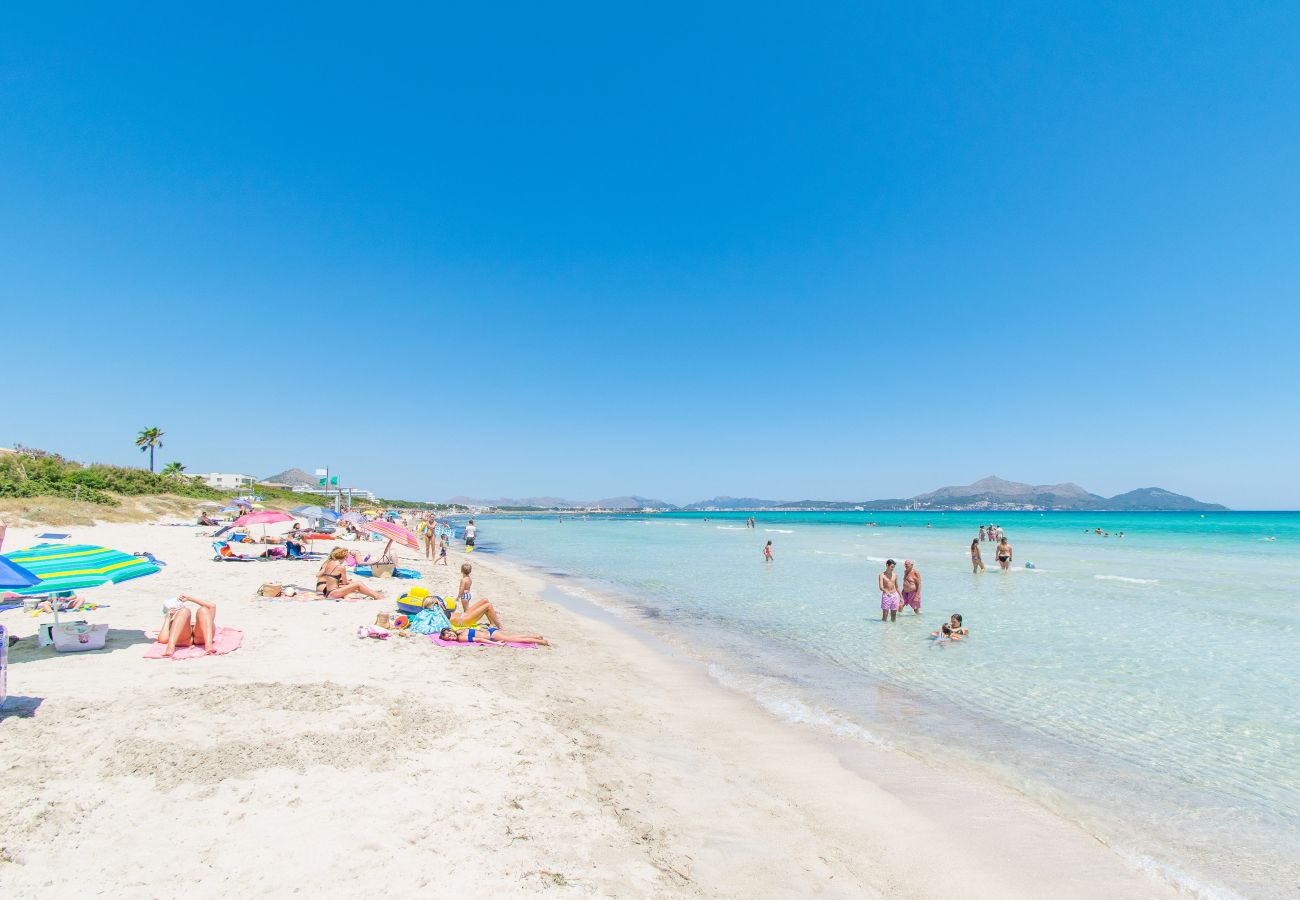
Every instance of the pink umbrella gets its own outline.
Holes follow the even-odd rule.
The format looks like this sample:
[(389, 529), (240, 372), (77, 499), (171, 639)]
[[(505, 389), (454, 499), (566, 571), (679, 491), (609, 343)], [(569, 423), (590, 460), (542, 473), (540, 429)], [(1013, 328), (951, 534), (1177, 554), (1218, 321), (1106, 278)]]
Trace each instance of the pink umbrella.
[(268, 524), (292, 521), (293, 517), (283, 512), (272, 510), (266, 510), (246, 514), (236, 519), (233, 524), (238, 525)]
[(417, 538), (413, 533), (402, 527), (382, 519), (365, 522), (365, 527), (370, 531), (390, 539), (381, 558), (387, 555), (393, 542), (397, 542), (413, 550), (419, 551), (419, 543)]
[(266, 538), (266, 525), (279, 523), (290, 522), (294, 520), (292, 516), (276, 510), (264, 510), (262, 511), (251, 512), (237, 518), (233, 524), (239, 526), (263, 525), (261, 531), (263, 542)]

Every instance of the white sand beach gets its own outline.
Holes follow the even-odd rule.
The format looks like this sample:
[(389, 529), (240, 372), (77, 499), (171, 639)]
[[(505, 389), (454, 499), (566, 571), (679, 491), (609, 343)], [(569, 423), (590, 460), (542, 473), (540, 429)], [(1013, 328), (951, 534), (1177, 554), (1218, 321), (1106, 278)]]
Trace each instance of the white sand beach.
[[(709, 678), (699, 662), (599, 617), (587, 617), (542, 598), (544, 581), (485, 553), (473, 554), (476, 596), (493, 599), (508, 627), (541, 632), (555, 643), (550, 649), (439, 648), (423, 638), (359, 639), (355, 631), (392, 603), (256, 599), (256, 587), (269, 579), (311, 587), (315, 562), (217, 563), (197, 527), (105, 523), (72, 529), (74, 540), (153, 553), (168, 565), (157, 575), (86, 593), (109, 606), (84, 616), (113, 626), (105, 651), (66, 655), (35, 647), (36, 618), (11, 610), (0, 621), (25, 639), (10, 652), (9, 699), (0, 722), (0, 894), (17, 897), (61, 897), (100, 893), (116, 897), (334, 896), (779, 897), (1173, 897), (1078, 828), (1001, 789), (932, 769), (915, 759), (782, 723)], [(164, 599), (185, 591), (218, 602), (218, 624), (244, 630), (243, 648), (228, 655), (178, 661), (143, 659)], [(464, 554), (455, 549), (449, 567), (432, 567), (406, 550), (402, 564), (421, 569), (421, 581), (370, 580), (391, 598), (414, 583), (449, 594)], [(10, 528), (6, 548), (29, 547), (40, 528)]]

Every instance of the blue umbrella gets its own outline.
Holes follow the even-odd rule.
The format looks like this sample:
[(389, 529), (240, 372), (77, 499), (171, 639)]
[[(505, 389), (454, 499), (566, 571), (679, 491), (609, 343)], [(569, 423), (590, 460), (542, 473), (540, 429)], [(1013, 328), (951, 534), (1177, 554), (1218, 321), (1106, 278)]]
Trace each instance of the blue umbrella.
[(0, 554), (0, 588), (9, 589), (31, 587), (40, 581), (39, 577), (20, 565), (11, 561), (6, 557)]
[(322, 521), (335, 522), (339, 520), (339, 515), (332, 510), (318, 506), (310, 505), (305, 505), (293, 509), (290, 511), (292, 515), (307, 519)]

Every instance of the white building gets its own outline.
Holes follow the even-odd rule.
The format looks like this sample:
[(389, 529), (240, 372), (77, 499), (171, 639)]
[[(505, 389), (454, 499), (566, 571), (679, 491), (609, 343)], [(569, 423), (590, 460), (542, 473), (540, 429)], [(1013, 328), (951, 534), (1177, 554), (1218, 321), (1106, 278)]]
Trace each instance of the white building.
[(363, 498), (370, 501), (375, 501), (375, 496), (372, 491), (348, 487), (340, 488), (336, 487), (328, 488), (323, 488), (307, 485), (297, 485), (292, 488), (294, 492), (327, 497), (333, 497), (340, 494), (345, 497)]
[(248, 488), (252, 488), (257, 479), (251, 475), (232, 473), (218, 473), (214, 472), (197, 476), (207, 485), (214, 488), (225, 490), (236, 490)]

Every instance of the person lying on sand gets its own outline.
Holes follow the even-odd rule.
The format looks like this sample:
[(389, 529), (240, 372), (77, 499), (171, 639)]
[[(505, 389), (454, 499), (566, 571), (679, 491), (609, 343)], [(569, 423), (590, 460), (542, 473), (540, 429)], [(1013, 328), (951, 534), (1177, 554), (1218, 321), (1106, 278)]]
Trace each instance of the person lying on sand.
[(382, 599), (382, 593), (370, 589), (363, 583), (350, 579), (344, 560), (349, 556), (345, 548), (335, 547), (322, 565), (317, 575), (316, 590), (328, 599), (343, 599), (354, 593), (360, 593), (372, 599)]
[[(186, 647), (197, 644), (203, 647), (208, 654), (215, 654), (214, 640), (216, 635), (215, 618), (217, 608), (215, 603), (183, 594), (175, 598), (164, 601), (163, 608), (164, 619), (155, 642), (167, 644), (163, 657), (171, 657), (177, 647)], [(190, 609), (185, 603), (193, 603), (197, 608), (197, 613), (192, 621)]]
[(439, 639), (450, 642), (501, 645), (507, 643), (535, 644), (549, 646), (549, 642), (542, 636), (537, 634), (516, 634), (502, 632), (499, 628), (489, 627), (487, 628), (470, 628), (466, 629), (444, 628), (439, 633)]

